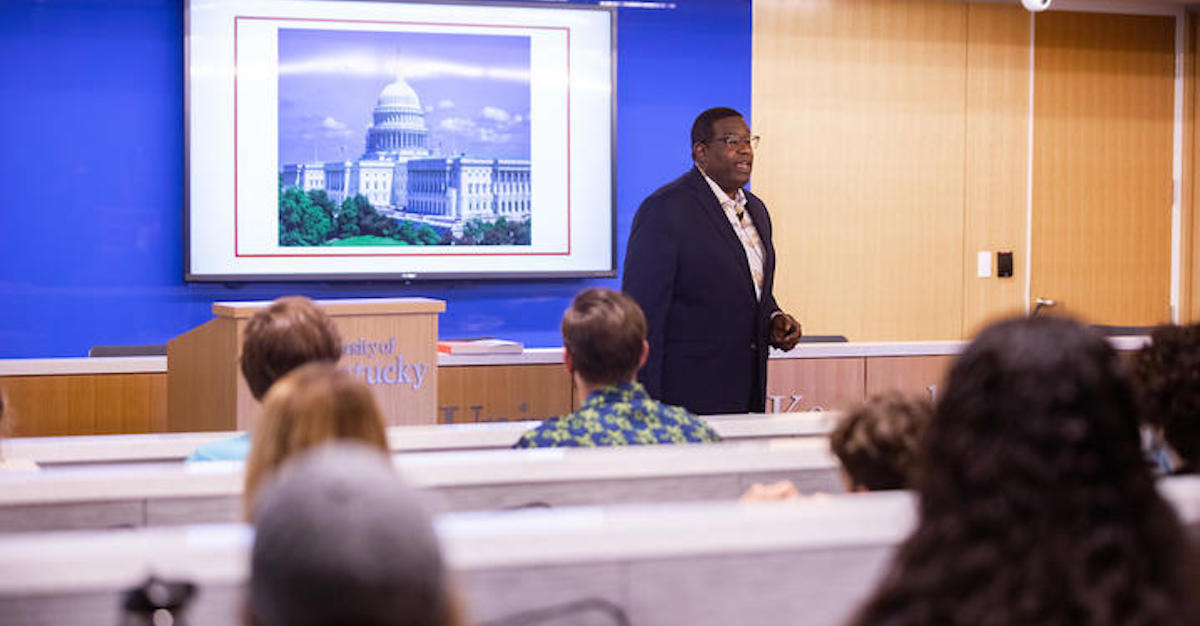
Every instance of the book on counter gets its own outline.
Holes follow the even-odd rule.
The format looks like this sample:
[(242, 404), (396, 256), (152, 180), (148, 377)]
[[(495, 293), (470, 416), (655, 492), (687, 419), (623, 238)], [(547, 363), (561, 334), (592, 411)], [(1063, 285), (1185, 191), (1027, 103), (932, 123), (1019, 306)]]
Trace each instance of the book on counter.
[(519, 354), (523, 352), (523, 344), (515, 341), (492, 338), (473, 338), (469, 339), (439, 340), (437, 344), (438, 351), (445, 354), (460, 355), (514, 354)]

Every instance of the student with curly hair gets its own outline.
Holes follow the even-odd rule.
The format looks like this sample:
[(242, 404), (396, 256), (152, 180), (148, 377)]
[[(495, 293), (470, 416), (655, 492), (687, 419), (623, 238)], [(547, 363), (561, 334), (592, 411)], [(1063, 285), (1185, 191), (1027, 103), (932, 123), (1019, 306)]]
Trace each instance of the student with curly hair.
[(841, 463), (847, 491), (851, 492), (905, 489), (910, 486), (912, 474), (917, 462), (923, 437), (932, 418), (933, 408), (929, 400), (909, 397), (897, 391), (888, 391), (874, 396), (842, 417), (830, 434), (830, 447)]
[[(861, 492), (905, 489), (910, 487), (924, 435), (932, 419), (933, 406), (927, 399), (908, 396), (898, 391), (893, 390), (877, 394), (849, 411), (839, 419), (829, 436), (830, 449), (840, 462), (844, 487), (847, 492)], [(742, 500), (759, 501), (800, 499), (802, 495), (792, 482), (785, 480), (777, 482), (753, 484), (742, 496)]]
[(858, 625), (972, 624), (1092, 626), (1196, 624), (1185, 537), (1175, 513), (1159, 494), (1141, 451), (1133, 394), (1107, 341), (1073, 321), (1051, 318), (1022, 318), (999, 323), (984, 330), (955, 363), (945, 385), (926, 442), (916, 484), (919, 507), (918, 527), (900, 547), (886, 577), (852, 623)]
[(1200, 472), (1200, 325), (1178, 326), (1172, 325), (1158, 328), (1151, 333), (1151, 342), (1135, 353), (1132, 362), (1132, 373), (1144, 423), (1149, 427), (1152, 440), (1151, 455), (1160, 474)]

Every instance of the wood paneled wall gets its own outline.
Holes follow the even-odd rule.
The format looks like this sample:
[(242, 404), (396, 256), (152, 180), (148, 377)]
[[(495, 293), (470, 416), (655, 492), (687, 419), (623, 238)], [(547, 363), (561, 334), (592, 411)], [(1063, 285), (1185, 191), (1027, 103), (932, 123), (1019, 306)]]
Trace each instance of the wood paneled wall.
[(782, 307), (796, 314), (810, 334), (843, 334), (854, 340), (958, 338), (962, 327), (963, 220), (966, 71), (966, 7), (960, 3), (913, 0), (755, 0), (754, 7), (753, 127), (763, 138), (756, 160), (753, 187), (771, 209), (778, 255), (776, 293)]
[[(160, 373), (0, 376), (0, 386), (9, 402), (12, 419), (4, 436), (15, 437), (167, 432), (166, 374)], [(815, 409), (845, 409), (882, 390), (897, 389), (913, 393), (927, 393), (928, 386), (938, 384), (953, 358), (948, 356), (907, 356), (896, 357), (772, 359), (769, 365), (767, 412), (791, 412)], [(439, 369), (438, 423), (464, 423), (540, 419), (565, 414), (575, 409), (572, 382), (561, 364), (533, 364), (525, 365), (450, 366)]]
[(1169, 321), (1174, 100), (1174, 17), (1049, 11), (1038, 16), (1035, 27), (1034, 112), (1033, 256), (1032, 295), (1056, 300), (1056, 309), (1095, 322), (1117, 325), (1152, 325)]
[[(962, 337), (968, 337), (992, 319), (1025, 312), (1026, 278), (1030, 269), (1027, 247), (1028, 162), (1029, 56), (1031, 18), (1028, 13), (1012, 5), (1000, 4), (970, 4), (967, 8), (967, 93), (965, 102), (967, 119), (965, 161), (966, 190), (964, 206), (963, 315)], [(995, 277), (996, 252), (1011, 251), (1014, 256), (1014, 276), (1003, 279)], [(988, 251), (993, 265), (993, 278), (978, 278), (975, 271), (979, 251)]]
[(5, 436), (47, 436), (166, 432), (166, 375), (162, 373), (139, 373), (135, 374), (64, 375), (48, 376), (12, 376), (0, 378), (0, 385), (7, 400)]
[(445, 367), (440, 369), (437, 418), (439, 423), (462, 423), (540, 419), (572, 412), (574, 403), (572, 379), (561, 364), (541, 364), (537, 365), (504, 365)]
[[(1125, 325), (1163, 322), (1169, 300), (1174, 18), (1049, 11), (1034, 18), (1017, 3), (974, 3), (951, 0), (754, 0), (753, 128), (763, 136), (752, 187), (771, 207), (778, 252), (777, 297), (814, 334), (841, 333), (858, 342), (966, 338), (990, 319), (1026, 311), (1026, 280), (1095, 323)], [(1014, 277), (995, 278), (995, 252), (1014, 252)], [(1030, 51), (1034, 54), (1034, 143), (1030, 150)], [(1074, 246), (1088, 255), (1085, 260), (1059, 261), (1048, 256)], [(976, 277), (977, 255), (988, 251), (993, 277)], [(1190, 289), (1200, 263), (1188, 256), (1183, 280)], [(1038, 155), (1033, 170), (1034, 227), (1030, 230), (1030, 153)], [(1200, 233), (1188, 220), (1188, 242)]]
[(1197, 48), (1200, 44), (1200, 15), (1189, 13), (1186, 20), (1185, 79), (1188, 83), (1185, 89), (1184, 118), (1185, 129), (1184, 136), (1183, 237), (1183, 249), (1182, 268), (1184, 275), (1181, 303), (1181, 320), (1185, 322), (1200, 322), (1200, 248), (1200, 220), (1196, 214), (1196, 193), (1200, 186), (1200, 169), (1196, 165), (1200, 160), (1200, 138), (1196, 137), (1198, 131), (1197, 124), (1196, 105), (1200, 100), (1197, 93), (1200, 88), (1200, 65), (1197, 61)]
[[(167, 376), (163, 373), (131, 374), (0, 376), (0, 387), (8, 401), (4, 436), (45, 436), (167, 432)], [(573, 383), (559, 364), (493, 366), (453, 366), (439, 368), (438, 423), (454, 423), (540, 419), (570, 412), (573, 408)]]

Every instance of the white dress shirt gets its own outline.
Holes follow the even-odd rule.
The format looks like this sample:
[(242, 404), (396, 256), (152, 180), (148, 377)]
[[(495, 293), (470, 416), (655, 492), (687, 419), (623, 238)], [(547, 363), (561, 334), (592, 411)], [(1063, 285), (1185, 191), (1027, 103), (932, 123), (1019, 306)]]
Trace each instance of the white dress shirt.
[(761, 299), (764, 279), (764, 253), (762, 243), (751, 217), (746, 210), (747, 199), (742, 189), (738, 188), (733, 199), (728, 196), (720, 186), (701, 170), (703, 176), (715, 195), (743, 247), (755, 289), (756, 299)]

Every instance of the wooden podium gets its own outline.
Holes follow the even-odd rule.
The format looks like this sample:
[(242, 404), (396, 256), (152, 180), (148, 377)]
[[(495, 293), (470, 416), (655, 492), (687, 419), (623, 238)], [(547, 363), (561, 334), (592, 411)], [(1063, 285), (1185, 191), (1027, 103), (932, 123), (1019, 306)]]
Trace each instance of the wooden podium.
[[(421, 298), (372, 299), (320, 300), (314, 302), (337, 323), (343, 343), (343, 355), (338, 365), (371, 386), (388, 425), (436, 424), (437, 386), (437, 315), (445, 310), (444, 301)], [(251, 316), (270, 305), (269, 301), (251, 302), (215, 302), (212, 308), (216, 318), (167, 342), (167, 431), (246, 430), (258, 408), (240, 371), (239, 360), (244, 330)]]

